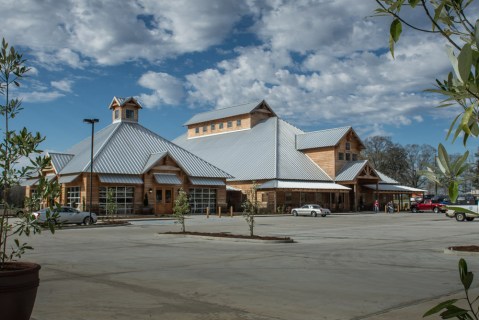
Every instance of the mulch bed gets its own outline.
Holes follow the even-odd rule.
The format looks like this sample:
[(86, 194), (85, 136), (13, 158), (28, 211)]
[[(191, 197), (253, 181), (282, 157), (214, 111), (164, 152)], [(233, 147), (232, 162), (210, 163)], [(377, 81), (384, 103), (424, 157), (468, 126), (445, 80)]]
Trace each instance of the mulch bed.
[(466, 246), (454, 246), (447, 248), (450, 250), (454, 251), (471, 252), (479, 252), (479, 246), (475, 245), (468, 245)]
[(245, 239), (266, 240), (283, 240), (290, 241), (293, 240), (289, 237), (283, 237), (265, 236), (261, 236), (253, 235), (255, 236), (239, 235), (227, 233), (219, 233), (197, 232), (165, 232), (165, 234), (170, 234), (189, 235), (206, 236), (224, 238), (234, 238)]

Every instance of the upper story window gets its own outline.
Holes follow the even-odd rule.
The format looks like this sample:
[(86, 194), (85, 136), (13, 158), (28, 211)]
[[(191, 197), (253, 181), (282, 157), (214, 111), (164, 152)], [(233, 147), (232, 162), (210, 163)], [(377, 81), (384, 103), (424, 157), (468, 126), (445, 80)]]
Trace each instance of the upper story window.
[(126, 119), (134, 119), (134, 111), (129, 109), (126, 109)]
[(195, 133), (198, 134), (200, 131), (199, 127), (196, 127), (195, 129)]
[(115, 109), (114, 116), (115, 119), (119, 119), (120, 115), (120, 111), (118, 108), (116, 111)]
[(215, 124), (211, 124), (211, 126), (210, 127), (212, 131), (216, 129), (216, 128)]
[(207, 132), (207, 126), (203, 126), (203, 127), (202, 131), (205, 132)]
[(224, 124), (223, 123), (219, 123), (219, 129), (223, 129)]
[(351, 150), (351, 146), (350, 142), (346, 142), (346, 147), (345, 145), (346, 150)]
[(239, 120), (236, 120), (236, 126), (241, 126), (241, 119), (237, 119)]
[(232, 127), (232, 121), (228, 121), (227, 123), (227, 127), (230, 128)]
[(344, 160), (344, 153), (340, 152), (339, 151), (338, 158), (340, 160)]

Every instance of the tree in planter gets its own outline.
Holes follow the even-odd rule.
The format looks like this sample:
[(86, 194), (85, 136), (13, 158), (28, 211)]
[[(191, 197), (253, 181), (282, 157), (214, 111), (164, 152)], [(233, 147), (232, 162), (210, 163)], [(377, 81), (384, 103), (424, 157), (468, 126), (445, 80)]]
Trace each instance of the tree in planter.
[[(39, 133), (33, 134), (25, 128), (18, 131), (10, 130), (9, 125), (11, 120), (22, 110), (21, 103), (18, 99), (10, 99), (12, 86), (19, 87), (22, 79), (29, 69), (25, 65), (24, 57), (12, 47), (3, 38), (0, 50), (0, 95), (5, 96), (5, 104), (0, 104), (0, 113), (4, 118), (3, 138), (0, 143), (0, 184), (2, 188), (4, 209), (0, 216), (0, 288), (0, 310), (2, 310), (2, 320), (29, 320), (32, 311), (38, 284), (38, 275), (40, 267), (35, 264), (12, 262), (20, 257), (29, 249), (33, 248), (26, 243), (22, 243), (19, 238), (11, 239), (13, 237), (27, 236), (42, 232), (42, 227), (32, 215), (31, 210), (38, 207), (41, 201), (58, 198), (60, 189), (57, 182), (50, 182), (41, 176), (42, 171), (50, 166), (50, 158), (42, 156), (30, 157), (35, 154), (42, 154), (39, 146), (44, 139)], [(19, 184), (20, 180), (40, 176), (35, 193), (30, 199), (26, 199), (27, 212), (21, 216), (20, 220), (11, 225), (7, 213), (10, 206), (8, 202), (8, 195), (11, 187)], [(19, 167), (18, 162), (25, 157), (31, 162), (27, 166)], [(47, 225), (53, 233), (55, 215), (48, 214), (52, 219)], [(32, 285), (18, 287), (17, 280), (26, 281)], [(10, 284), (14, 284), (13, 289)]]
[(249, 229), (250, 235), (252, 237), (254, 236), (255, 216), (258, 212), (259, 204), (257, 197), (257, 190), (258, 186), (254, 181), (252, 188), (248, 191), (247, 196), (245, 200), (242, 204), (243, 212), (243, 217), (244, 217)]
[(180, 189), (178, 195), (175, 200), (174, 203), (173, 212), (176, 219), (175, 223), (181, 224), (183, 234), (185, 231), (186, 233), (185, 222), (185, 215), (189, 213), (190, 211), (190, 206), (187, 193), (181, 188)]
[(107, 188), (106, 208), (107, 221), (108, 220), (113, 220), (115, 215), (117, 211), (117, 204), (115, 198), (115, 192), (113, 188)]

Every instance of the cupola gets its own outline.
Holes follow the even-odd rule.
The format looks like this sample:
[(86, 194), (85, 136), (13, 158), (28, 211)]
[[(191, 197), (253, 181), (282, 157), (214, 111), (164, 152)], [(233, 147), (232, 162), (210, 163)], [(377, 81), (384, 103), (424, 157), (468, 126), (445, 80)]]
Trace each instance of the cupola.
[(118, 97), (114, 97), (108, 109), (112, 110), (112, 123), (121, 122), (138, 122), (138, 112), (142, 107), (140, 103), (134, 97), (122, 98)]

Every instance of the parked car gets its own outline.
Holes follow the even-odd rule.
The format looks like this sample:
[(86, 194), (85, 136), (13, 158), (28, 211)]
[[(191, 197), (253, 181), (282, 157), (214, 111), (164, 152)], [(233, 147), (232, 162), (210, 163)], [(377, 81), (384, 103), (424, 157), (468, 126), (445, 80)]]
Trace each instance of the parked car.
[(458, 197), (456, 203), (447, 206), (446, 217), (454, 218), (458, 221), (462, 222), (463, 221), (473, 221), (477, 217), (479, 217), (479, 203), (475, 198), (467, 199), (464, 197)]
[[(18, 208), (12, 207), (7, 209), (7, 216), (21, 217), (20, 216), (24, 214), (22, 213), (24, 212), (22, 208)], [(4, 212), (4, 204), (0, 204), (0, 216), (2, 216)]]
[(443, 214), (447, 210), (444, 204), (437, 202), (435, 202), (430, 199), (427, 199), (423, 201), (423, 202), (411, 204), (411, 211), (414, 213), (426, 211), (432, 211), (435, 213), (443, 212)]
[(310, 215), (315, 217), (319, 215), (323, 216), (321, 217), (325, 217), (330, 214), (332, 213), (329, 209), (321, 207), (320, 205), (314, 204), (306, 204), (308, 205), (304, 205), (301, 207), (292, 209), (291, 213), (293, 216), (304, 215)]
[(55, 223), (71, 224), (76, 224), (80, 225), (83, 224), (88, 225), (93, 224), (97, 222), (97, 216), (95, 213), (91, 213), (91, 219), (89, 212), (85, 212), (68, 206), (62, 206), (60, 211), (53, 210), (47, 218), (47, 211), (50, 211), (50, 209), (44, 209), (37, 211), (33, 213), (34, 217), (40, 222), (46, 222), (51, 216), (55, 216), (53, 217)]

